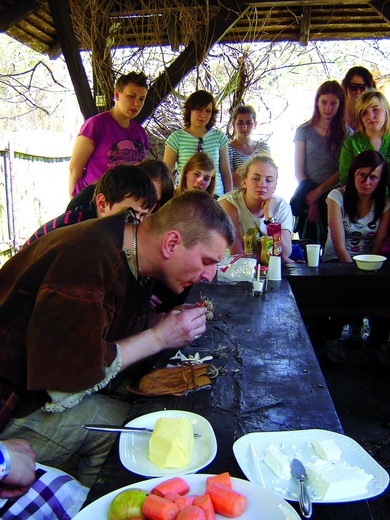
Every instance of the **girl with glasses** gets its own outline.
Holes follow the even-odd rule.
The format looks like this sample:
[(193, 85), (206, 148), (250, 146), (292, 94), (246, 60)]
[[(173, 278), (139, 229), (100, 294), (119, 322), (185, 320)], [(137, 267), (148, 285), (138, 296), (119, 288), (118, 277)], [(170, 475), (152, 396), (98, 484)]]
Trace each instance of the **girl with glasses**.
[(252, 133), (255, 129), (257, 124), (256, 117), (256, 113), (253, 107), (249, 105), (242, 105), (235, 108), (232, 114), (230, 124), (234, 132), (234, 137), (229, 143), (228, 148), (229, 154), (230, 168), (233, 174), (233, 183), (234, 187), (239, 187), (239, 179), (237, 173), (237, 168), (253, 155), (264, 154), (270, 154), (270, 148), (264, 141), (251, 139)]
[(347, 127), (345, 119), (345, 95), (343, 89), (337, 81), (326, 81), (318, 88), (315, 98), (313, 115), (309, 120), (297, 128), (294, 140), (295, 144), (295, 175), (299, 184), (291, 202), (293, 213), (296, 218), (294, 230), (299, 233), (300, 239), (309, 239), (316, 243), (324, 244), (326, 238), (327, 220), (327, 215), (325, 199), (330, 190), (337, 186), (339, 181), (338, 168), (338, 161), (342, 143), (347, 135)]
[[(387, 162), (390, 163), (390, 106), (385, 96), (381, 92), (374, 90), (367, 90), (361, 94), (357, 102), (355, 111), (357, 123), (357, 132), (346, 139), (341, 150), (339, 166), (340, 180), (341, 185), (346, 183), (349, 169), (354, 158), (361, 152), (367, 150), (375, 150), (382, 154)], [(387, 177), (387, 193), (390, 194), (390, 181)]]
[(196, 153), (204, 152), (211, 156), (215, 164), (216, 172), (216, 194), (220, 195), (232, 189), (232, 177), (230, 169), (228, 154), (228, 139), (224, 133), (214, 128), (218, 111), (215, 100), (211, 93), (203, 90), (199, 90), (190, 95), (184, 105), (183, 118), (184, 128), (173, 132), (166, 141), (163, 161), (166, 163), (172, 173), (175, 169), (175, 165), (180, 175), (187, 160)]
[(350, 68), (341, 83), (346, 95), (346, 110), (347, 124), (352, 130), (356, 131), (357, 127), (357, 122), (355, 118), (355, 106), (358, 99), (363, 92), (368, 88), (372, 89), (376, 89), (376, 84), (370, 71), (365, 68), (360, 66)]

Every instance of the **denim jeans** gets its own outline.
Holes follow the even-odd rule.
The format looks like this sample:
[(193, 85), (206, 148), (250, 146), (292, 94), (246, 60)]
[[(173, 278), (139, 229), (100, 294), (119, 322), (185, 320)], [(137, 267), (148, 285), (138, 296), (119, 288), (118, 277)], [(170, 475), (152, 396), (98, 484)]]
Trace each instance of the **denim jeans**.
[(39, 410), (23, 418), (18, 419), (13, 418), (0, 435), (0, 439), (21, 438), (29, 441), (37, 455), (37, 462), (61, 469), (68, 459), (76, 453), (79, 458), (78, 477), (84, 486), (91, 487), (116, 437), (116, 434), (88, 431), (81, 427), (84, 423), (116, 424), (121, 425), (125, 420), (128, 414), (130, 406), (128, 403), (99, 394), (94, 394), (84, 398), (79, 404), (62, 412), (52, 413)]

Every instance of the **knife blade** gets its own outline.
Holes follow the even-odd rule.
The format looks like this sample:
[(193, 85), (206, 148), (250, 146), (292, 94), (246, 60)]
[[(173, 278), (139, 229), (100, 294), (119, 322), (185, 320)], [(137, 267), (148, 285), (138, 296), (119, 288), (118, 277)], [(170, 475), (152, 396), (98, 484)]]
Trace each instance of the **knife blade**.
[(295, 458), (291, 461), (291, 468), (292, 476), (298, 480), (299, 484), (299, 504), (302, 515), (306, 518), (310, 518), (312, 514), (312, 504), (310, 496), (307, 489), (307, 477), (305, 468), (301, 461)]
[[(142, 427), (137, 427), (117, 426), (98, 424), (83, 424), (82, 427), (88, 430), (107, 432), (120, 433), (132, 433), (151, 434), (153, 431), (153, 429)], [(201, 437), (201, 434), (197, 433), (194, 433), (194, 437)]]

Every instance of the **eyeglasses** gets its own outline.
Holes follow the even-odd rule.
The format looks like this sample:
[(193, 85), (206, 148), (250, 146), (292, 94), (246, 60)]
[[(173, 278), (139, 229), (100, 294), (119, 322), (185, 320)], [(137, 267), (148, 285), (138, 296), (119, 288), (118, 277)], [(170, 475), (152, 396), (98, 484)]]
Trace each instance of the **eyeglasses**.
[(200, 137), (198, 140), (198, 153), (201, 152), (203, 152), (203, 138)]
[(355, 83), (350, 83), (349, 82), (348, 87), (351, 92), (357, 92), (359, 89), (359, 92), (363, 92), (368, 88), (367, 85), (363, 84)]

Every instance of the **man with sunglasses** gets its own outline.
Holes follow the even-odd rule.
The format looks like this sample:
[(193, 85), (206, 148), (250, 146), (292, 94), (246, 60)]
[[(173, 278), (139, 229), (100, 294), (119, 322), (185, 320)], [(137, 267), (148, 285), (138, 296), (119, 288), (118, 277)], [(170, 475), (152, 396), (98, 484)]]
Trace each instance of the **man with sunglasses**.
[(361, 66), (358, 66), (350, 68), (341, 83), (346, 93), (346, 103), (347, 125), (356, 132), (357, 124), (354, 113), (355, 105), (357, 100), (364, 91), (369, 88), (376, 89), (376, 83), (370, 71)]

